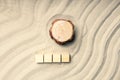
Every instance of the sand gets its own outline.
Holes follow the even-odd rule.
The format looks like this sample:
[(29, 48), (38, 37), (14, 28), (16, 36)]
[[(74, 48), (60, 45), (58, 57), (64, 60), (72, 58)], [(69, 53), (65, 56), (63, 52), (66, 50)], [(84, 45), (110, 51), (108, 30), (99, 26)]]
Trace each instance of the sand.
[[(120, 0), (0, 0), (0, 80), (120, 80)], [(71, 20), (75, 25), (76, 36), (74, 42), (70, 43), (65, 46), (61, 46), (57, 44), (50, 38), (49, 34), (49, 30), (50, 22), (56, 18), (66, 18)], [(71, 63), (65, 64), (66, 63), (58, 64), (36, 64), (34, 58), (36, 52), (40, 52), (41, 50), (46, 51), (58, 53), (57, 52), (65, 53), (63, 52), (68, 51), (71, 56)]]

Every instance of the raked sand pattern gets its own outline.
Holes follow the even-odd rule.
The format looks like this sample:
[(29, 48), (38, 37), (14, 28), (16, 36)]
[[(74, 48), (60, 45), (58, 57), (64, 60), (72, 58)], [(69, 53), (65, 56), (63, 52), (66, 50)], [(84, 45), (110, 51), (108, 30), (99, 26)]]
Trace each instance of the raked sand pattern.
[[(0, 80), (120, 80), (120, 0), (0, 0)], [(48, 32), (50, 20), (55, 17), (56, 14), (60, 18), (63, 16), (71, 19), (75, 23), (76, 27), (76, 37), (73, 43), (71, 43), (65, 46), (61, 46), (57, 45), (54, 41), (50, 39)], [(35, 53), (41, 51), (41, 50), (46, 51), (53, 52), (51, 51), (57, 52), (61, 52), (68, 51), (71, 55), (71, 63), (51, 64), (36, 64), (34, 60)]]

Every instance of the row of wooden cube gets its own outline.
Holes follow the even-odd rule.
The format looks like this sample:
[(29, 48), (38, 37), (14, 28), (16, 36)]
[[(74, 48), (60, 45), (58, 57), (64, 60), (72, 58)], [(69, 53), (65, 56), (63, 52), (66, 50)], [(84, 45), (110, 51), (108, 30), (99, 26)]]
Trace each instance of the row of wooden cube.
[(35, 55), (35, 59), (36, 63), (58, 63), (65, 62), (63, 63), (67, 62), (70, 62), (70, 55), (68, 54), (50, 54), (46, 53), (48, 54), (42, 54), (38, 53)]

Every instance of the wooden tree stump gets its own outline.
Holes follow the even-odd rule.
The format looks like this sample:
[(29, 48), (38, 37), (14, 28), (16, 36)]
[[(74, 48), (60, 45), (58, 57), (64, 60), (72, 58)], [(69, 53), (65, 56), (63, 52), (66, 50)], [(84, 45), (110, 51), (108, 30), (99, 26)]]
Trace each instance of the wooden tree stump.
[(74, 36), (74, 27), (73, 23), (69, 20), (62, 19), (58, 19), (54, 21), (53, 21), (52, 25), (49, 31), (50, 33), (51, 38), (57, 43), (62, 45), (73, 40)]

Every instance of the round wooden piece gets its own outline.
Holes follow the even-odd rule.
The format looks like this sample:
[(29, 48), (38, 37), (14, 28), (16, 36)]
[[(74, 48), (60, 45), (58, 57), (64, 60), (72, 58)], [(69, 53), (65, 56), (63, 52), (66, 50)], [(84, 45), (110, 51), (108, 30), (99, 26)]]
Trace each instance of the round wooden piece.
[(73, 40), (74, 32), (74, 26), (71, 21), (62, 19), (58, 19), (54, 21), (53, 21), (52, 25), (49, 31), (50, 33), (51, 38), (57, 42), (59, 44), (64, 44)]

